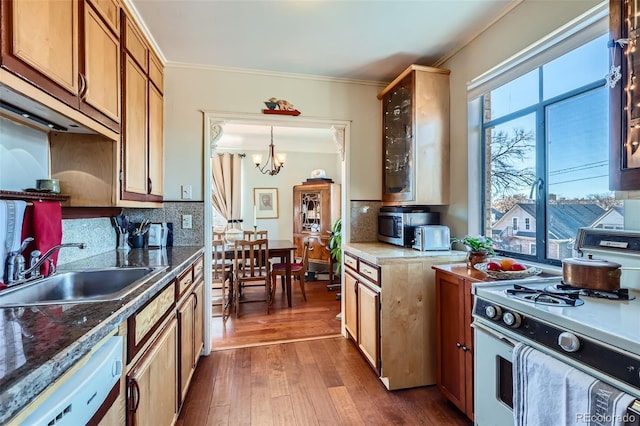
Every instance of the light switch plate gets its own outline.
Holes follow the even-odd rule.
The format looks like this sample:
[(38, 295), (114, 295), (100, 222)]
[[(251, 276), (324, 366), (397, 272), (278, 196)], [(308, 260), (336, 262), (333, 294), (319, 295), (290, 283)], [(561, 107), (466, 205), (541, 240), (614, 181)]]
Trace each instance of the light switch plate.
[(192, 215), (182, 215), (182, 228), (185, 229), (191, 229), (192, 227)]
[(181, 188), (181, 198), (184, 199), (192, 199), (192, 185), (182, 185)]

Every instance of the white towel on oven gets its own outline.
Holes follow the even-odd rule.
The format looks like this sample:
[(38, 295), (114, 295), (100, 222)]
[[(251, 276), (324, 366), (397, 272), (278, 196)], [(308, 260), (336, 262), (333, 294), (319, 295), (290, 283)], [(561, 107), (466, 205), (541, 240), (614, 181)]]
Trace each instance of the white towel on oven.
[(522, 343), (517, 343), (513, 351), (514, 423), (519, 426), (558, 425), (621, 425), (627, 408), (633, 401), (633, 397), (567, 364)]

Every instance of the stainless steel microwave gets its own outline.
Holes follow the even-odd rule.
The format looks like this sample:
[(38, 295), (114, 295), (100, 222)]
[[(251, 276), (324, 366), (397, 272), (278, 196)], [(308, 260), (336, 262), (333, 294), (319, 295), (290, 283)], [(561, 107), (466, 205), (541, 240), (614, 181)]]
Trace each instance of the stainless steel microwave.
[(405, 247), (413, 247), (415, 236), (415, 227), (423, 225), (438, 225), (440, 220), (439, 213), (429, 211), (429, 207), (425, 206), (385, 206), (380, 209), (378, 216), (378, 226), (377, 235), (379, 241)]

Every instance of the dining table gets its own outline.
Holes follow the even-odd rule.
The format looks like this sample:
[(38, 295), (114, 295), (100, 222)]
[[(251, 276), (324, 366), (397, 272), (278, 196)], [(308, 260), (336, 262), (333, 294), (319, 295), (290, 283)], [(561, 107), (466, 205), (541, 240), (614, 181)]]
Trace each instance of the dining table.
[[(291, 264), (294, 257), (292, 254), (297, 248), (295, 244), (290, 240), (268, 239), (269, 258), (279, 258), (281, 262), (285, 264), (286, 275), (285, 276), (285, 290), (287, 298), (288, 307), (292, 307), (292, 302), (291, 291), (292, 287)], [(234, 250), (234, 244), (225, 243), (225, 258), (229, 259), (233, 259), (235, 255)]]

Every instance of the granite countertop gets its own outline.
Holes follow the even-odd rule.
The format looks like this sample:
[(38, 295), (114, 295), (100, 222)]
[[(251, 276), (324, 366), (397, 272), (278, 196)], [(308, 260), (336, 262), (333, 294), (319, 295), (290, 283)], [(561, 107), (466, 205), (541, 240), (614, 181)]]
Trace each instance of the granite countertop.
[(359, 243), (344, 243), (343, 249), (354, 254), (363, 259), (375, 264), (380, 265), (402, 262), (413, 263), (422, 261), (433, 263), (456, 262), (464, 261), (467, 253), (464, 251), (453, 250), (441, 251), (420, 251), (410, 248), (406, 248), (382, 242), (361, 242)]
[(0, 332), (2, 336), (0, 343), (0, 424), (4, 424), (91, 350), (93, 346), (115, 329), (133, 313), (197, 259), (203, 251), (203, 247), (168, 247), (164, 249), (133, 249), (128, 252), (112, 251), (60, 266), (59, 270), (69, 270), (120, 267), (167, 266), (166, 273), (158, 275), (120, 300), (95, 303), (48, 305), (8, 308), (0, 308)]

